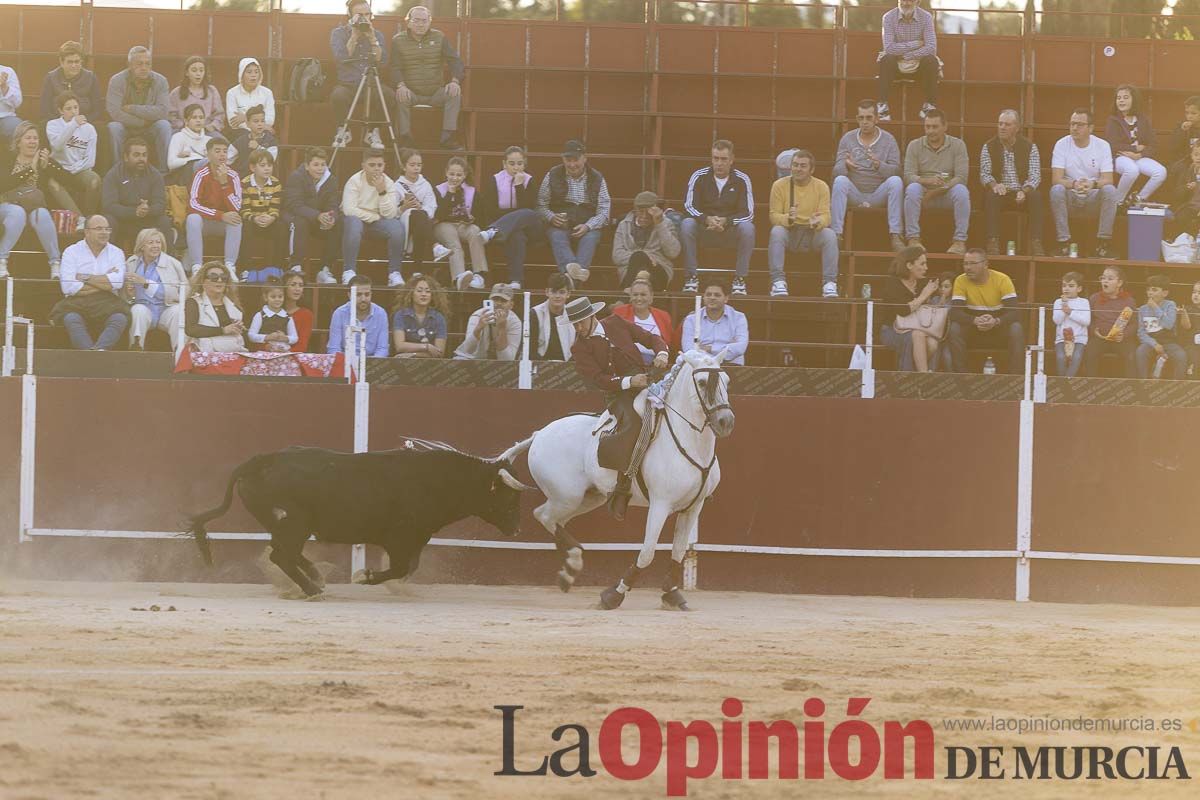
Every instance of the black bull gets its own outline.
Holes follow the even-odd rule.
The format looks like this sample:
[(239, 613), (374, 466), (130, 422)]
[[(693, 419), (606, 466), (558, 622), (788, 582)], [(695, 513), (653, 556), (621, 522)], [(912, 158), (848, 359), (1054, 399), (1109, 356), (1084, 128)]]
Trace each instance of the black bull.
[(271, 535), (271, 558), (309, 597), (320, 593), (324, 584), (318, 570), (301, 552), (310, 534), (321, 542), (378, 545), (388, 553), (390, 567), (382, 572), (367, 571), (364, 583), (374, 584), (407, 576), (416, 568), (422, 549), (436, 532), (456, 521), (475, 515), (510, 536), (518, 535), (520, 491), (528, 488), (511, 476), (511, 450), (494, 459), (484, 459), (449, 448), (428, 450), (406, 449), (355, 454), (317, 448), (293, 447), (255, 456), (233, 470), (221, 506), (189, 517), (187, 533), (195, 537), (207, 565), (213, 564), (205, 525), (229, 511), (235, 484), (245, 507)]

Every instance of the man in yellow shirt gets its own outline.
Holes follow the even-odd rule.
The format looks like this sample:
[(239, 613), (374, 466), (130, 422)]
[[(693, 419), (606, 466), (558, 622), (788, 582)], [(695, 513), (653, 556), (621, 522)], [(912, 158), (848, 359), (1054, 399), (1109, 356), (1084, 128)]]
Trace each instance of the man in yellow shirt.
[(1023, 368), (1023, 352), (1025, 337), (1014, 284), (1008, 275), (989, 268), (987, 255), (983, 249), (974, 248), (966, 251), (963, 258), (963, 273), (956, 278), (953, 286), (948, 331), (952, 368), (956, 372), (966, 372), (968, 346), (1004, 349), (1008, 352), (1007, 372), (1014, 373)]
[(786, 252), (821, 252), (823, 297), (837, 297), (837, 285), (839, 253), (836, 234), (830, 229), (830, 189), (825, 182), (812, 176), (815, 159), (810, 151), (800, 149), (793, 154), (790, 167), (791, 175), (777, 180), (772, 186), (769, 204), (771, 228), (768, 247), (768, 261), (772, 283), (770, 294), (773, 298), (788, 296), (788, 287), (784, 271)]

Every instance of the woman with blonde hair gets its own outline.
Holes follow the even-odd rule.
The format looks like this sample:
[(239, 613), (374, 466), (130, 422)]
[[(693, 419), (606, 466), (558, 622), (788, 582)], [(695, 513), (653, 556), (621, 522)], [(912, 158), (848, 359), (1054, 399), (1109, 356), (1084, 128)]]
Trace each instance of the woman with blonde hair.
[(3, 227), (3, 234), (0, 238), (0, 278), (8, 276), (8, 257), (28, 222), (34, 229), (48, 257), (52, 279), (59, 279), (61, 255), (56, 227), (47, 206), (49, 193), (55, 194), (62, 205), (78, 212), (78, 208), (60, 189), (60, 185), (56, 178), (69, 175), (61, 165), (51, 157), (37, 126), (30, 121), (19, 123), (12, 135), (10, 146), (0, 153), (0, 223)]
[(154, 329), (164, 330), (169, 336), (173, 350), (178, 350), (180, 333), (178, 324), (181, 299), (189, 289), (189, 280), (181, 263), (167, 252), (165, 235), (156, 228), (145, 228), (138, 232), (132, 253), (127, 260), (124, 289), (127, 299), (131, 302), (130, 349), (144, 351), (147, 332)]
[(247, 352), (244, 337), (246, 329), (243, 323), (243, 315), (232, 270), (220, 261), (209, 261), (202, 266), (191, 279), (190, 295), (185, 308), (185, 333), (201, 352)]
[(411, 357), (440, 358), (445, 356), (448, 320), (450, 315), (449, 304), (444, 290), (432, 275), (416, 274), (394, 307), (393, 324), (393, 338), (397, 357)]

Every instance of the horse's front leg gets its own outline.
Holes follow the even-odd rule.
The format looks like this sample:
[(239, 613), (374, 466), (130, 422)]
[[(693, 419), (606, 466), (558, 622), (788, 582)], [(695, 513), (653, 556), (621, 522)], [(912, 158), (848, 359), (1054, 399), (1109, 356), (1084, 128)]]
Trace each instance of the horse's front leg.
[(604, 590), (601, 595), (601, 606), (607, 610), (618, 608), (624, 600), (625, 595), (635, 584), (640, 573), (650, 566), (653, 560), (656, 546), (665, 521), (671, 512), (669, 506), (664, 502), (651, 500), (648, 511), (643, 545), (634, 564), (630, 566), (616, 584)]
[(678, 515), (676, 519), (672, 547), (672, 560), (664, 579), (661, 600), (664, 609), (686, 611), (690, 610), (681, 589), (683, 581), (683, 562), (693, 536), (704, 500), (700, 500), (689, 510)]

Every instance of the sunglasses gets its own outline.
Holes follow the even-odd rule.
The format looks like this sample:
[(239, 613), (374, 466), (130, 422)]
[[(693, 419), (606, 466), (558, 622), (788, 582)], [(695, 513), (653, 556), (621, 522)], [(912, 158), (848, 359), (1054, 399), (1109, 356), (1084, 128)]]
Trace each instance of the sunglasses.
[(222, 273), (209, 273), (205, 275), (205, 280), (209, 282), (226, 282), (226, 276)]

